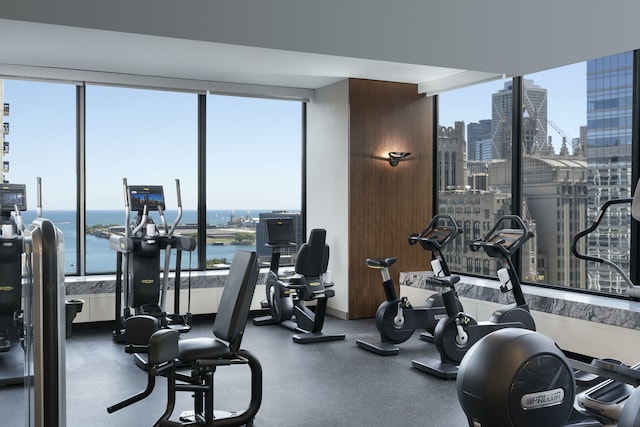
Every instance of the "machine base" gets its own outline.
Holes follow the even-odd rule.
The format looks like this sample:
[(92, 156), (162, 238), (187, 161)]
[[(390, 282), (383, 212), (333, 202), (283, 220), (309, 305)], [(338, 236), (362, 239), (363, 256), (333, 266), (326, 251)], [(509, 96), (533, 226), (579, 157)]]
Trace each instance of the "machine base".
[(423, 372), (445, 379), (454, 379), (457, 377), (458, 369), (458, 365), (453, 365), (449, 363), (445, 363), (438, 359), (427, 358), (419, 361), (417, 360), (412, 360), (412, 366), (417, 369)]
[(368, 351), (381, 355), (385, 356), (396, 355), (399, 353), (399, 348), (391, 343), (385, 342), (380, 341), (375, 343), (371, 343), (361, 340), (356, 341), (357, 346)]
[(419, 336), (420, 339), (427, 342), (434, 343), (434, 337), (432, 333), (428, 332), (421, 332)]
[(0, 352), (0, 386), (19, 385), (24, 384), (25, 378), (25, 355), (24, 351), (19, 343), (13, 343), (9, 351)]
[(345, 334), (325, 334), (321, 332), (303, 332), (292, 336), (292, 340), (297, 343), (302, 344), (322, 342), (342, 340), (345, 339)]

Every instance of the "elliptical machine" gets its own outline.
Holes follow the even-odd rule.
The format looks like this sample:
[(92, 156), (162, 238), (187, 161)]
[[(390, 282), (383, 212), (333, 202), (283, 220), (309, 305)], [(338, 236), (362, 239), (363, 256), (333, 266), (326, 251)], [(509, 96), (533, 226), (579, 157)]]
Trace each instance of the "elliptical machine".
[[(123, 182), (125, 205), (125, 220), (124, 235), (112, 234), (109, 239), (110, 248), (116, 251), (117, 260), (116, 273), (116, 295), (115, 324), (113, 335), (115, 341), (135, 345), (131, 352), (136, 354), (136, 364), (146, 368), (146, 362), (141, 355), (152, 331), (142, 331), (138, 334), (126, 328), (126, 320), (134, 316), (145, 316), (155, 318), (159, 327), (175, 329), (182, 334), (190, 331), (191, 316), (189, 311), (184, 315), (178, 314), (180, 310), (180, 278), (182, 251), (192, 252), (196, 245), (195, 238), (174, 234), (182, 215), (180, 184), (176, 178), (178, 214), (171, 226), (167, 226), (165, 215), (165, 200), (162, 186), (130, 186), (124, 177)], [(167, 293), (169, 286), (169, 274), (172, 249), (176, 249), (174, 291), (174, 313), (167, 313), (165, 309)], [(162, 226), (158, 227), (149, 214), (153, 211), (158, 211)], [(161, 251), (164, 251), (164, 265), (161, 282), (160, 271)], [(132, 211), (137, 214), (132, 222), (130, 218)]]
[[(589, 372), (593, 375), (598, 375), (600, 382), (576, 394), (576, 404), (585, 410), (603, 416), (607, 420), (619, 420), (632, 394), (639, 394), (633, 390), (640, 385), (640, 363), (630, 367), (619, 361), (609, 359), (595, 359), (588, 365), (578, 361), (570, 361), (574, 366), (585, 372)], [(637, 301), (640, 297), (640, 286), (632, 282), (628, 274), (618, 265), (612, 261), (595, 255), (581, 253), (578, 247), (578, 242), (594, 232), (606, 216), (609, 208), (616, 205), (631, 204), (631, 213), (634, 220), (640, 221), (640, 180), (636, 185), (633, 198), (607, 200), (600, 208), (593, 223), (588, 228), (573, 236), (571, 244), (571, 252), (579, 259), (610, 267), (617, 272), (627, 286), (626, 292), (629, 299)], [(623, 374), (621, 378), (612, 376), (611, 371)], [(640, 406), (636, 406), (635, 410), (640, 412)], [(636, 405), (639, 403), (636, 396)], [(640, 416), (637, 421), (640, 425)]]
[[(451, 290), (443, 294), (448, 317), (438, 322), (435, 331), (434, 340), (441, 359), (412, 360), (412, 366), (420, 370), (442, 378), (456, 378), (459, 363), (470, 348), (483, 337), (496, 330), (507, 328), (523, 328), (535, 331), (535, 323), (523, 295), (519, 278), (510, 257), (533, 235), (519, 216), (513, 215), (506, 215), (499, 218), (490, 231), (482, 238), (471, 242), (470, 246), (472, 251), (483, 249), (487, 255), (498, 259), (502, 266), (498, 271), (498, 277), (500, 281), (500, 289), (503, 293), (512, 292), (515, 302), (496, 309), (488, 321), (478, 322), (471, 316), (463, 312), (458, 313)], [(440, 278), (433, 278), (447, 283), (456, 282), (460, 279), (455, 276)], [(510, 224), (509, 228), (503, 228), (505, 224)]]
[[(409, 339), (417, 328), (423, 328), (428, 330), (420, 334), (422, 339), (433, 342), (433, 332), (439, 320), (447, 316), (441, 293), (430, 296), (424, 306), (413, 307), (406, 297), (398, 298), (393, 281), (390, 276), (388, 268), (396, 262), (396, 257), (389, 258), (367, 259), (366, 263), (369, 268), (379, 269), (381, 272), (386, 300), (379, 306), (376, 312), (376, 326), (380, 334), (380, 341), (373, 343), (358, 339), (356, 343), (359, 347), (380, 355), (395, 355), (399, 353), (399, 348), (393, 344), (403, 343)], [(410, 245), (420, 244), (424, 250), (432, 252), (431, 266), (435, 277), (441, 277), (450, 276), (450, 272), (443, 254), (442, 249), (456, 237), (463, 232), (450, 215), (435, 215), (422, 233), (410, 235), (408, 239)], [(436, 281), (437, 285), (446, 285), (454, 294), (457, 311), (462, 311), (462, 305), (455, 295), (454, 282), (446, 282)]]
[[(326, 334), (322, 332), (328, 299), (336, 294), (332, 288), (335, 284), (329, 281), (325, 282), (325, 274), (327, 270), (329, 258), (329, 247), (326, 243), (326, 229), (311, 229), (308, 241), (299, 247), (296, 257), (294, 274), (288, 277), (279, 275), (279, 268), (281, 249), (295, 246), (295, 235), (292, 219), (266, 219), (267, 245), (272, 248), (271, 262), (265, 285), (266, 298), (262, 303), (262, 307), (269, 310), (270, 315), (254, 318), (253, 323), (257, 326), (279, 324), (297, 332), (292, 338), (294, 342), (303, 344), (339, 340), (345, 339), (345, 334)], [(315, 312), (306, 306), (305, 301), (316, 301)]]
[(572, 254), (578, 258), (590, 262), (606, 265), (617, 272), (627, 286), (626, 292), (630, 300), (640, 300), (640, 286), (633, 283), (628, 274), (618, 265), (610, 260), (593, 255), (580, 253), (578, 249), (578, 241), (583, 238), (594, 232), (602, 221), (606, 216), (607, 211), (611, 206), (623, 204), (631, 204), (632, 215), (635, 220), (640, 221), (640, 180), (635, 188), (634, 198), (617, 199), (613, 199), (606, 202), (601, 206), (592, 225), (577, 234), (572, 238), (571, 247)]

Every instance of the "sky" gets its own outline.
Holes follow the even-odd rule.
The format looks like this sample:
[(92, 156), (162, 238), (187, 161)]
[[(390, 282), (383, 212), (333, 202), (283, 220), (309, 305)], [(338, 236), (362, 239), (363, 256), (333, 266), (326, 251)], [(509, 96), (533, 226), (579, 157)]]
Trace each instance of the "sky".
[[(187, 93), (98, 86), (88, 86), (86, 93), (86, 137), (87, 209), (124, 209), (123, 178), (127, 178), (129, 185), (163, 185), (168, 210), (177, 208), (175, 179), (180, 180), (183, 209), (197, 209), (197, 95)], [(245, 97), (207, 96), (207, 209), (234, 209), (242, 212), (248, 210), (301, 209), (301, 106), (299, 102), (256, 99)], [(29, 209), (35, 209), (36, 176), (42, 176), (43, 208), (54, 210), (76, 209), (76, 177), (75, 154), (76, 136), (75, 85), (13, 80), (4, 80), (4, 102), (10, 104), (10, 116), (3, 119), (10, 124), (10, 134), (4, 138), (10, 142), (10, 153), (3, 158), (10, 163), (10, 172), (5, 176), (10, 182), (26, 184)]]

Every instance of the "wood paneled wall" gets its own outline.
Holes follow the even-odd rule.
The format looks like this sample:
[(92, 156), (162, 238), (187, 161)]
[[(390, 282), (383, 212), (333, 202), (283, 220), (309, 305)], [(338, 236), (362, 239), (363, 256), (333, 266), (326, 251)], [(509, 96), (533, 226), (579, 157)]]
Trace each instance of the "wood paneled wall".
[[(395, 256), (399, 260), (389, 269), (398, 289), (398, 272), (430, 269), (430, 255), (417, 246), (410, 246), (407, 241), (409, 234), (421, 231), (432, 217), (432, 182), (434, 174), (432, 170), (432, 100), (417, 93), (417, 85), (366, 80), (350, 79), (349, 84), (350, 132), (349, 195), (349, 319), (373, 317), (378, 306), (384, 299), (380, 272), (366, 267), (365, 260), (369, 258)], [(396, 167), (390, 167), (387, 155), (391, 151), (407, 151), (413, 154)]]

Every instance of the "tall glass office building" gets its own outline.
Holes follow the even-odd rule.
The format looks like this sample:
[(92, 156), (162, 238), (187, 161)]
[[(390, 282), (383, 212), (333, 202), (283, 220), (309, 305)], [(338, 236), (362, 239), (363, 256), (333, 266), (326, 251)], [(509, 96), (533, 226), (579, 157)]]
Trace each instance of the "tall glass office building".
[[(592, 60), (587, 62), (587, 155), (588, 177), (587, 189), (588, 199), (588, 220), (591, 224), (595, 219), (599, 208), (608, 200), (631, 197), (632, 187), (631, 179), (632, 103), (633, 52), (628, 52)], [(630, 213), (630, 205), (626, 204), (612, 210), (602, 221), (600, 226), (588, 241), (588, 253), (609, 259), (618, 264), (625, 271), (629, 271)], [(590, 265), (588, 271), (588, 288), (604, 292), (621, 293), (626, 287), (617, 273), (596, 265)]]

